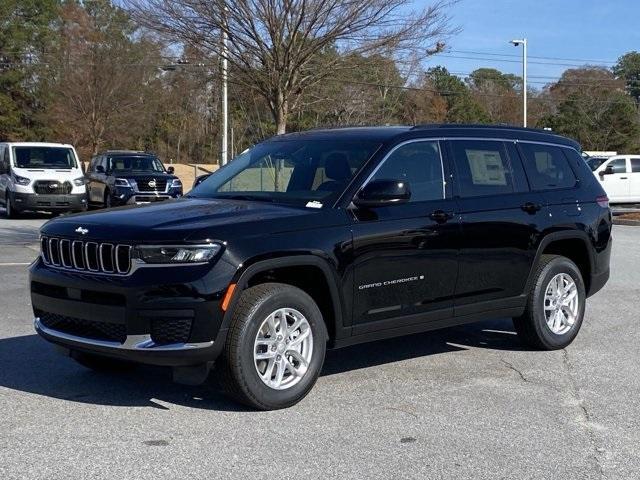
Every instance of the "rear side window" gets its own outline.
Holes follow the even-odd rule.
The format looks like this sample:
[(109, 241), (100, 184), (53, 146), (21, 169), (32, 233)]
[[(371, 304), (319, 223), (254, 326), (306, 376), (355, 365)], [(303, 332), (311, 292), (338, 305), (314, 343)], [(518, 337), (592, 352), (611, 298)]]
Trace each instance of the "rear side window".
[(631, 171), (634, 173), (640, 172), (640, 158), (631, 158)]
[(525, 158), (524, 162), (526, 172), (533, 190), (544, 190), (565, 188), (574, 186), (576, 183), (576, 177), (561, 149), (562, 148), (547, 145), (519, 143)]
[(452, 140), (451, 146), (457, 173), (456, 177), (459, 188), (460, 197), (471, 197), (514, 193), (518, 190), (514, 187), (514, 177), (510, 162), (503, 142), (478, 140)]

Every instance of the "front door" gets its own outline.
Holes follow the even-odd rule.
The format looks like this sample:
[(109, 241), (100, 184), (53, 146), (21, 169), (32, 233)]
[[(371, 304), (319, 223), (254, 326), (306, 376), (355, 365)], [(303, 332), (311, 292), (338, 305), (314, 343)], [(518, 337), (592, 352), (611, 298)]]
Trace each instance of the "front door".
[(393, 329), (449, 317), (452, 313), (453, 299), (458, 267), (456, 242), (459, 234), (459, 225), (455, 218), (455, 203), (446, 192), (444, 181), (445, 175), (439, 142), (421, 140), (400, 144), (388, 155), (369, 181), (387, 179), (408, 182), (412, 197), (407, 203), (389, 206), (353, 210), (355, 221), (353, 228), (354, 254), (354, 303), (353, 307), (354, 335), (377, 330)]
[[(609, 198), (612, 203), (623, 203), (629, 201), (630, 191), (630, 175), (628, 171), (628, 167), (626, 158), (614, 158), (602, 164), (596, 171), (597, 176)], [(604, 174), (605, 171), (610, 171), (611, 173)]]

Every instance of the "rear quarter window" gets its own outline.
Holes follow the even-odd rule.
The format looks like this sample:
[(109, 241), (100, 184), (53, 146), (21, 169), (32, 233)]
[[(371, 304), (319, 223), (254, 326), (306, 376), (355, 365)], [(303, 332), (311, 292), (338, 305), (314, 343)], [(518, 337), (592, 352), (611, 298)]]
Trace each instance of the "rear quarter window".
[(548, 190), (566, 188), (574, 186), (577, 180), (575, 174), (561, 148), (548, 145), (520, 143), (520, 147), (524, 156), (524, 166), (531, 186), (533, 190)]

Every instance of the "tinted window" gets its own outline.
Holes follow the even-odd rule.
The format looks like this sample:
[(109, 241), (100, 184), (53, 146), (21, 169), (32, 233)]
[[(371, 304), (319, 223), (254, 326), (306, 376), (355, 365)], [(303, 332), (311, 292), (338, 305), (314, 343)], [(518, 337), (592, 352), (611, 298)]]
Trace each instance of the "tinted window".
[(415, 202), (442, 199), (444, 194), (443, 172), (438, 142), (412, 142), (397, 148), (386, 160), (375, 173), (371, 180), (380, 180), (384, 179), (395, 180), (402, 180), (408, 183), (411, 193), (410, 202)]
[(14, 159), (14, 165), (19, 168), (48, 169), (70, 169), (77, 166), (75, 156), (70, 148), (52, 147), (13, 147)]
[(268, 141), (257, 145), (241, 154), (201, 183), (188, 195), (195, 197), (223, 198), (238, 197), (245, 199), (305, 204), (313, 199), (326, 206), (328, 199), (336, 198), (347, 186), (355, 173), (376, 151), (380, 146), (378, 142), (372, 141), (333, 139), (321, 140), (298, 138), (299, 139)]
[(519, 144), (525, 156), (525, 168), (532, 188), (536, 190), (545, 190), (571, 187), (576, 184), (576, 177), (560, 147), (526, 143)]
[(611, 168), (614, 174), (615, 173), (626, 173), (627, 171), (626, 163), (626, 159), (614, 159), (609, 162), (606, 166), (606, 168)]
[(453, 140), (451, 144), (457, 174), (456, 176), (460, 197), (470, 197), (513, 193), (518, 190), (514, 187), (513, 172), (503, 142), (494, 141), (470, 140), (471, 141)]
[(590, 157), (586, 159), (586, 162), (593, 172), (594, 171), (605, 161), (606, 161), (606, 158), (596, 157)]
[(640, 158), (631, 158), (631, 168), (633, 173), (640, 172)]

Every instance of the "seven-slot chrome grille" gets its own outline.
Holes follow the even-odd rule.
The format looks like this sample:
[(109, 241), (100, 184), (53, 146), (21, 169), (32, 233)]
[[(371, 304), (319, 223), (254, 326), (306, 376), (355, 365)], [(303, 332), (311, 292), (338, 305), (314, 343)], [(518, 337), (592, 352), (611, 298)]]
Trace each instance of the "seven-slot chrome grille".
[(121, 275), (127, 275), (131, 270), (131, 255), (132, 247), (127, 245), (69, 239), (55, 237), (41, 236), (41, 255), (43, 262), (47, 265), (59, 268), (88, 272)]

